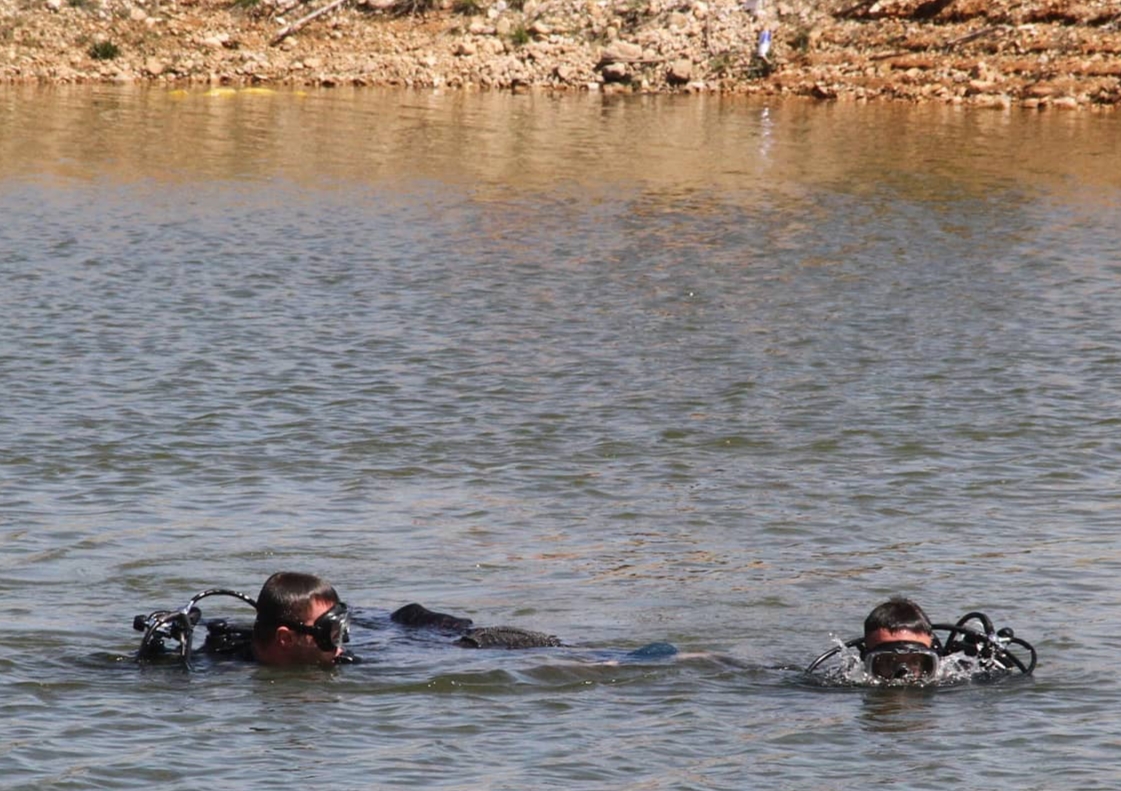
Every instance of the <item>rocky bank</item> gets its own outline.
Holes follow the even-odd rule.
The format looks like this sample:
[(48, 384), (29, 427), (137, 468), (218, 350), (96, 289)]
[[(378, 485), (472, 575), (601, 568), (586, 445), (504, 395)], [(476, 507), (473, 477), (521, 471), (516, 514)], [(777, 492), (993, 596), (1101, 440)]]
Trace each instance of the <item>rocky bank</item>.
[(725, 92), (966, 103), (997, 107), (1104, 108), (1121, 104), (1121, 2), (1112, 0), (1009, 2), (1005, 0), (847, 0), (820, 2), (797, 0), (333, 0), (0, 0), (0, 83), (148, 82), (172, 85), (408, 86), (417, 88), (590, 90), (606, 92)]

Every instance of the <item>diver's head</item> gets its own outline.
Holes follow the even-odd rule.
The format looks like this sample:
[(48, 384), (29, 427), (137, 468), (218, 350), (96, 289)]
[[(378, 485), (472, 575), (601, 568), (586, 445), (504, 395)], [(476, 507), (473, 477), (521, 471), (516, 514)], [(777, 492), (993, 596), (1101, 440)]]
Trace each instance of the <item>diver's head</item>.
[(252, 642), (254, 656), (262, 664), (281, 665), (331, 664), (343, 652), (342, 643), (348, 639), (349, 615), (333, 586), (317, 576), (294, 572), (277, 572), (265, 582), (257, 599), (257, 613)]
[(894, 598), (876, 607), (867, 617), (864, 624), (864, 646), (863, 657), (866, 671), (871, 675), (888, 680), (916, 681), (933, 677), (937, 671), (939, 656), (934, 646), (933, 628), (926, 614), (916, 602), (900, 597)]

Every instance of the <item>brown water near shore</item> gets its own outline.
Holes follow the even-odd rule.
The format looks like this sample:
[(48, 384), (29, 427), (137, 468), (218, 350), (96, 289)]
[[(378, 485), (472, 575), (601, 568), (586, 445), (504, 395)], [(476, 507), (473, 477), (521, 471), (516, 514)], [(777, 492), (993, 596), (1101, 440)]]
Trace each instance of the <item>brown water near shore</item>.
[[(118, 181), (156, 179), (175, 183), (183, 173), (222, 179), (248, 174), (305, 181), (398, 180), (405, 176), (460, 181), (478, 194), (493, 184), (505, 195), (516, 185), (528, 191), (591, 190), (610, 173), (622, 183), (643, 182), (656, 192), (666, 184), (677, 194), (717, 187), (750, 193), (761, 177), (773, 189), (793, 190), (807, 184), (856, 192), (900, 169), (921, 165), (953, 185), (950, 195), (984, 194), (1001, 172), (1010, 186), (1047, 184), (1047, 191), (1080, 202), (1117, 183), (1112, 163), (1121, 157), (1117, 124), (1090, 113), (1046, 113), (1027, 123), (1011, 114), (972, 111), (967, 107), (932, 104), (914, 108), (890, 104), (825, 103), (732, 95), (602, 97), (593, 93), (574, 93), (559, 99), (549, 94), (494, 91), (480, 94), (365, 88), (172, 88), (141, 84), (0, 87), (0, 178), (87, 178), (95, 172)], [(619, 148), (645, 152), (640, 174)], [(936, 189), (928, 178), (915, 185), (923, 194)], [(1060, 150), (1067, 165), (1057, 172), (1053, 162)]]
[[(1064, 108), (1116, 106), (1121, 100), (1121, 9), (1116, 2), (1049, 0), (1024, 3), (959, 0), (812, 3), (751, 0), (747, 3), (698, 0), (455, 0), (442, 6), (396, 0), (397, 5), (354, 0), (299, 26), (301, 20), (324, 4), (286, 5), (279, 0), (171, 2), (139, 0), (0, 0), (0, 83), (152, 82), (191, 85), (397, 86), (427, 88), (636, 92), (719, 92), (962, 103), (994, 107)], [(765, 33), (772, 42), (760, 58)]]

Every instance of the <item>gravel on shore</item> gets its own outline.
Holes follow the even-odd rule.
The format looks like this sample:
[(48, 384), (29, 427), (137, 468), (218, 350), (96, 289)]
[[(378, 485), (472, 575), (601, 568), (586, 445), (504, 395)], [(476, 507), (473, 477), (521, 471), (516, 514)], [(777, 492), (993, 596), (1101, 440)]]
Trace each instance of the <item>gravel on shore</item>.
[(1068, 1), (896, 0), (812, 2), (797, 0), (334, 0), (0, 0), (0, 83), (66, 84), (104, 82), (143, 82), (183, 86), (399, 86), (423, 88), (629, 92), (719, 92), (962, 103), (1001, 108), (1015, 105), (1043, 109), (1113, 108), (1121, 102), (1121, 4), (1115, 0)]

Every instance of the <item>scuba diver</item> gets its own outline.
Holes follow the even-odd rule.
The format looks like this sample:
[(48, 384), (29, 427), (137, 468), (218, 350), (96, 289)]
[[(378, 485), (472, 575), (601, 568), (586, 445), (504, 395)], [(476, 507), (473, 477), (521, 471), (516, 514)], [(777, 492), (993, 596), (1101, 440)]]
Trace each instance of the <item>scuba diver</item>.
[[(919, 605), (910, 599), (895, 597), (871, 610), (864, 623), (864, 635), (833, 648), (815, 659), (805, 670), (812, 675), (832, 657), (844, 658), (846, 648), (858, 651), (864, 679), (877, 683), (925, 685), (949, 677), (990, 678), (1015, 672), (1030, 676), (1036, 667), (1036, 651), (1029, 643), (1015, 636), (1011, 627), (996, 631), (991, 620), (981, 612), (970, 612), (953, 625), (933, 624)], [(937, 635), (939, 631), (947, 633), (944, 640)], [(1013, 647), (1023, 654), (1027, 656), (1018, 656)], [(841, 673), (848, 679), (852, 674)]]
[[(190, 665), (194, 649), (194, 631), (201, 624), (206, 628), (206, 638), (198, 652), (205, 655), (230, 657), (275, 666), (352, 664), (361, 660), (342, 646), (350, 640), (350, 628), (355, 617), (330, 583), (315, 575), (296, 572), (277, 572), (267, 579), (256, 599), (229, 589), (209, 589), (193, 596), (184, 607), (176, 610), (161, 610), (134, 617), (133, 628), (144, 633), (136, 658), (142, 662), (171, 657)], [(475, 627), (470, 619), (435, 612), (413, 602), (390, 614), (390, 622), (412, 629), (425, 629), (456, 637), (455, 645), (471, 648), (526, 648), (563, 646), (556, 636), (509, 627)], [(203, 620), (199, 602), (215, 595), (235, 598), (255, 608), (256, 616), (252, 623), (233, 623), (225, 618)]]

